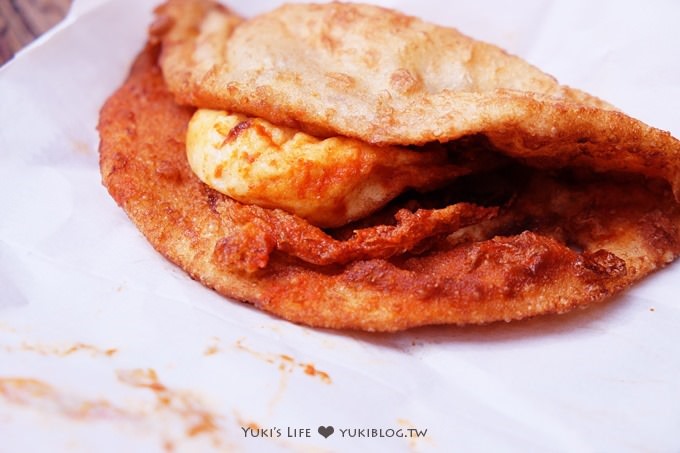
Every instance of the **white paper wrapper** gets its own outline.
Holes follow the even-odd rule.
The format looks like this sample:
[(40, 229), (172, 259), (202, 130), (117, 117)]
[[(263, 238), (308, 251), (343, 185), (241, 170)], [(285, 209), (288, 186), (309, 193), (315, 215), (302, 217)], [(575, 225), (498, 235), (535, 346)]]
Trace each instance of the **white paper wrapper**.
[[(134, 0), (77, 0), (67, 20), (0, 70), (0, 450), (5, 451), (409, 451), (464, 451), (667, 452), (680, 450), (680, 312), (677, 301), (680, 287), (680, 264), (673, 264), (609, 303), (568, 315), (474, 328), (425, 328), (394, 335), (338, 333), (301, 327), (271, 317), (246, 305), (226, 300), (195, 282), (153, 250), (100, 185), (96, 125), (100, 105), (122, 82), (135, 53), (142, 47), (154, 2)], [(680, 2), (501, 1), (488, 0), (454, 4), (423, 0), (380, 2), (497, 44), (523, 57), (562, 81), (608, 100), (635, 117), (680, 136), (677, 110), (680, 105)], [(277, 1), (251, 1), (233, 5), (247, 16), (273, 7)], [(415, 433), (409, 429), (428, 430), (424, 437), (355, 437)], [(325, 439), (317, 431), (319, 426), (334, 426), (334, 433)], [(257, 427), (274, 437), (251, 436)]]

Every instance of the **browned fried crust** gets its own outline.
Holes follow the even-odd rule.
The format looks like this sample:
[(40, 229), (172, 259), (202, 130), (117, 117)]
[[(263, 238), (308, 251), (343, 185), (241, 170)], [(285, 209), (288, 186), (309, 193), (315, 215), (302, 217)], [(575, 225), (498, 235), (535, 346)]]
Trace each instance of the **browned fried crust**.
[[(392, 331), (426, 324), (464, 324), (519, 319), (546, 313), (559, 313), (605, 299), (680, 254), (680, 213), (666, 185), (637, 178), (601, 182), (598, 177), (573, 184), (568, 178), (539, 175), (535, 170), (525, 169), (527, 183), (495, 217), (495, 211), (460, 205), (461, 221), (449, 230), (434, 229), (413, 242), (411, 253), (378, 246), (378, 255), (361, 255), (371, 248), (371, 241), (354, 240), (348, 256), (343, 251), (320, 265), (303, 252), (311, 238), (316, 247), (343, 250), (348, 247), (297, 218), (282, 212), (242, 205), (204, 186), (191, 172), (186, 161), (183, 138), (193, 109), (177, 106), (167, 89), (152, 49), (147, 49), (136, 62), (128, 81), (105, 103), (99, 122), (102, 177), (109, 192), (158, 251), (206, 285), (227, 296), (253, 303), (262, 309), (292, 321), (314, 326), (382, 331)], [(357, 233), (387, 244), (400, 225), (378, 225)], [(420, 215), (435, 217), (445, 211), (405, 213), (402, 228), (408, 229), (408, 218)], [(414, 238), (410, 232), (398, 240)]]

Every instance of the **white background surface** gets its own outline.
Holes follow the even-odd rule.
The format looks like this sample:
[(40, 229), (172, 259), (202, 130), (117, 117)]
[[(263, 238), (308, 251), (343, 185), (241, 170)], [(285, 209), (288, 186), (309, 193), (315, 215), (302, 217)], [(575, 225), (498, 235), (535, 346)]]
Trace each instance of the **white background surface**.
[[(680, 311), (678, 307), (680, 265), (672, 265), (609, 303), (568, 315), (474, 328), (426, 328), (393, 335), (330, 332), (292, 325), (206, 290), (157, 254), (145, 241), (99, 183), (96, 124), (100, 105), (122, 82), (134, 55), (142, 47), (154, 2), (133, 0), (76, 0), (71, 17), (0, 70), (0, 452), (51, 451), (234, 451), (453, 451), (680, 452)], [(678, 2), (503, 1), (423, 2), (381, 2), (502, 46), (569, 84), (608, 100), (635, 117), (680, 136), (680, 39)], [(426, 439), (342, 438), (340, 428), (411, 428), (427, 429)], [(241, 425), (283, 429), (281, 438), (245, 438)], [(239, 12), (250, 14), (268, 9), (277, 1), (251, 1), (234, 4)], [(311, 439), (287, 438), (286, 427), (311, 428)], [(336, 433), (326, 440), (315, 432), (319, 425), (335, 425)], [(309, 363), (329, 376), (306, 374)], [(151, 386), (151, 369), (160, 383)]]

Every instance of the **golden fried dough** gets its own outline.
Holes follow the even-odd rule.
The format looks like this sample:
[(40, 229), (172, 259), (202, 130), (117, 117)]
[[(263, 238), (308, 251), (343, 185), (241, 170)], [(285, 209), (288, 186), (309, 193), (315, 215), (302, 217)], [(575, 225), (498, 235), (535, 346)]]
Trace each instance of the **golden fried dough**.
[[(184, 137), (194, 108), (178, 106), (166, 86), (153, 49), (148, 47), (138, 60), (125, 84), (106, 102), (100, 114), (100, 162), (103, 181), (112, 196), (158, 251), (187, 271), (191, 276), (227, 296), (252, 303), (264, 310), (295, 322), (321, 327), (389, 331), (430, 324), (465, 324), (520, 319), (545, 313), (560, 313), (606, 299), (680, 254), (680, 208), (665, 181), (628, 174), (599, 175), (578, 169), (540, 171), (516, 161), (458, 178), (451, 187), (428, 194), (403, 194), (379, 212), (341, 229), (321, 230), (296, 216), (280, 210), (242, 204), (206, 186), (192, 173), (186, 158)], [(468, 147), (466, 140), (450, 146)], [(489, 153), (500, 151), (488, 142)]]
[(669, 134), (641, 123), (594, 97), (562, 85), (524, 61), (492, 45), (473, 40), (453, 29), (433, 25), (397, 12), (374, 6), (342, 3), (286, 5), (246, 21), (212, 0), (170, 0), (159, 11), (153, 37), (162, 43), (161, 67), (169, 87), (180, 103), (239, 112), (323, 137), (341, 135), (372, 143), (406, 145), (449, 141), (475, 134), (484, 134), (496, 148), (535, 167), (554, 168), (572, 165), (603, 171), (626, 171), (667, 179), (680, 201), (680, 143)]

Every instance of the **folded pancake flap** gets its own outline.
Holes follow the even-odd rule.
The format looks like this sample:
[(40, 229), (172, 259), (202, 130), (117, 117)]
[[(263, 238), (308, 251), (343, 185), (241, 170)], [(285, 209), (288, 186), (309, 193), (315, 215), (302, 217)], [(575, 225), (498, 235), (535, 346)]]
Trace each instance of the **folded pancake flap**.
[(157, 11), (163, 22), (171, 24), (153, 35), (163, 45), (160, 63), (170, 90), (180, 103), (247, 114), (323, 137), (346, 136), (377, 144), (420, 145), (433, 141), (446, 142), (470, 135), (483, 134), (503, 153), (540, 167), (584, 166), (599, 171), (633, 172), (667, 180), (680, 201), (680, 142), (668, 133), (649, 126), (616, 110), (613, 106), (589, 94), (559, 84), (553, 77), (495, 46), (472, 39), (454, 29), (438, 26), (376, 6), (334, 3), (313, 5), (289, 4), (246, 21), (220, 4), (207, 0), (171, 0)]

